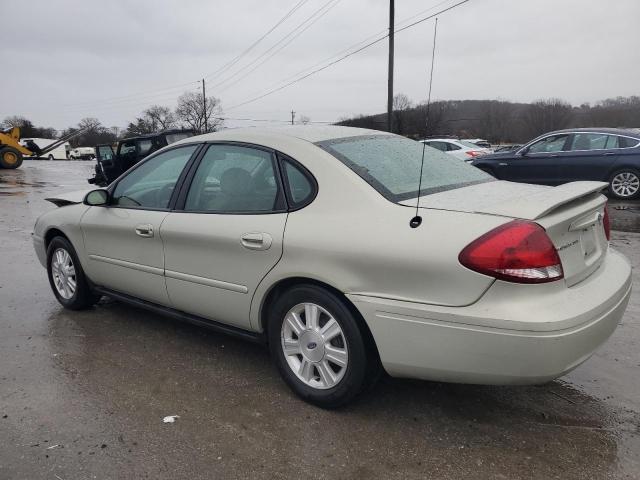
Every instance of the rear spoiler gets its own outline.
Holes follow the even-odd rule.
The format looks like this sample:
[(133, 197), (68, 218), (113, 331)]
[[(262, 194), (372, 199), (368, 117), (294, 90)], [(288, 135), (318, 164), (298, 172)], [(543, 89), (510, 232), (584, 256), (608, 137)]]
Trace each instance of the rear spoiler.
[(544, 190), (537, 193), (527, 195), (520, 198), (515, 198), (502, 204), (497, 204), (491, 205), (487, 212), (483, 212), (483, 207), (478, 208), (478, 213), (487, 213), (504, 216), (526, 218), (526, 219), (535, 220), (545, 216), (552, 211), (575, 200), (601, 191), (609, 185), (605, 182), (585, 181), (578, 181), (565, 184)]

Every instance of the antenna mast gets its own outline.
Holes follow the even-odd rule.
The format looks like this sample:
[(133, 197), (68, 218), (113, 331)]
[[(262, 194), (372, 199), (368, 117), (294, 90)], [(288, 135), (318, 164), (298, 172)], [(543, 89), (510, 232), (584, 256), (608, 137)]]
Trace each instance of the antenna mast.
[[(438, 19), (436, 16), (434, 30), (432, 54), (429, 82), (427, 105), (425, 128), (425, 133), (428, 133), (429, 117), (431, 98), (434, 65), (437, 31)], [(416, 200), (416, 209), (415, 216), (410, 221), (410, 228), (416, 228), (420, 226), (422, 222), (422, 218), (419, 214), (419, 206), (421, 194), (421, 190), (426, 144), (423, 142), (422, 156), (421, 161), (419, 181), (418, 192), (418, 196)]]

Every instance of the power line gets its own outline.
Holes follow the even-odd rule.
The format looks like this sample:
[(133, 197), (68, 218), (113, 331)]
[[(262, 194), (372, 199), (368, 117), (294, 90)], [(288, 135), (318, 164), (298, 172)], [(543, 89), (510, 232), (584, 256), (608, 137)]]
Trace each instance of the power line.
[[(329, 0), (315, 11), (306, 19), (286, 35), (255, 59), (240, 69), (230, 76), (222, 80), (211, 87), (213, 89), (226, 83), (235, 78), (240, 74), (246, 71), (250, 67), (254, 66), (237, 80), (234, 84), (245, 78), (262, 65), (282, 50), (319, 20), (342, 0)], [(266, 59), (264, 57), (273, 51)], [(226, 86), (222, 91), (230, 87)], [(279, 46), (278, 50), (272, 51)], [(285, 41), (284, 45), (280, 45)]]
[(245, 56), (263, 40), (279, 26), (305, 4), (309, 0), (301, 0), (291, 9), (272, 27), (242, 52), (231, 60), (231, 61), (224, 65), (214, 72), (204, 77), (206, 79), (212, 79), (218, 77), (229, 69)]
[[(346, 54), (331, 62), (321, 67), (317, 68), (306, 74), (267, 92), (247, 100), (226, 108), (228, 110), (240, 107), (256, 101), (278, 92), (313, 75), (322, 71), (380, 42), (386, 39), (390, 35), (388, 33), (378, 38), (351, 52)], [(462, 0), (455, 4), (439, 11), (403, 27), (394, 30), (395, 34), (401, 32), (430, 19), (455, 8), (470, 1), (471, 0)]]
[[(270, 85), (267, 89), (280, 85), (281, 83), (297, 77), (302, 74), (340, 56), (354, 48), (356, 48), (369, 41), (376, 38), (380, 35), (388, 32), (388, 29), (385, 29), (367, 37), (359, 42), (348, 47), (333, 55), (322, 60), (311, 66), (297, 72), (281, 80)], [(404, 19), (397, 23), (401, 25), (423, 14), (451, 1), (452, 0), (443, 0), (434, 5), (411, 16)]]

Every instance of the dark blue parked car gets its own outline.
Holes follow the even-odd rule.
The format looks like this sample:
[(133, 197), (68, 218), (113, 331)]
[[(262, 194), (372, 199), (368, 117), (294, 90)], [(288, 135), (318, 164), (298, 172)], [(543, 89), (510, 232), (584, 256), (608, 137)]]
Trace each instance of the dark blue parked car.
[(636, 198), (640, 191), (640, 133), (630, 130), (606, 128), (580, 128), (551, 132), (538, 137), (517, 150), (492, 154), (474, 159), (471, 163), (475, 166), (502, 180), (550, 185), (556, 185), (573, 181), (590, 180), (608, 182), (610, 194), (615, 198), (624, 199)]

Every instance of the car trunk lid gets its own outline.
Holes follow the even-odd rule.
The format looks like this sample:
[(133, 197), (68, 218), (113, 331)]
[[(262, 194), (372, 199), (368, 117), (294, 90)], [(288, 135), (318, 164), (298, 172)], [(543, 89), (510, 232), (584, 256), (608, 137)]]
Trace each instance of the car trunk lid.
[[(501, 181), (495, 181), (424, 196), (420, 200), (420, 207), (427, 209), (440, 209), (531, 220), (541, 225), (546, 231), (557, 250), (562, 263), (565, 280), (568, 286), (574, 285), (587, 277), (597, 269), (602, 262), (608, 246), (603, 224), (604, 212), (606, 198), (599, 193), (608, 184), (600, 182), (574, 182), (555, 187), (550, 187)], [(403, 205), (415, 207), (416, 198), (402, 202)]]

